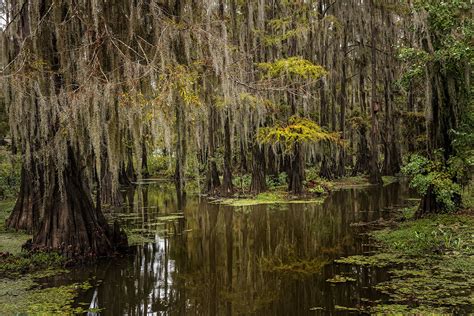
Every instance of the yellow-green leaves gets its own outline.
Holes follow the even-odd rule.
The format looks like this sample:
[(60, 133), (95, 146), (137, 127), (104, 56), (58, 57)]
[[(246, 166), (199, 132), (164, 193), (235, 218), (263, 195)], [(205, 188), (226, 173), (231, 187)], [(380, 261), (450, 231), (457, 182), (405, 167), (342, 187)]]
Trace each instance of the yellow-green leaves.
[(316, 123), (310, 119), (293, 116), (291, 117), (286, 125), (278, 125), (271, 127), (261, 128), (257, 135), (257, 141), (262, 144), (269, 144), (273, 145), (278, 144), (282, 145), (287, 152), (291, 152), (291, 151), (297, 143), (316, 143), (324, 141), (337, 144), (343, 145), (343, 141), (341, 138), (339, 133), (335, 132), (327, 132)]
[(315, 80), (319, 79), (324, 76), (328, 73), (325, 68), (319, 65), (314, 64), (307, 60), (300, 57), (292, 57), (285, 59), (280, 59), (274, 62), (266, 63), (259, 63), (258, 68), (263, 71), (265, 77), (269, 78), (286, 77), (293, 77), (305, 79), (310, 79)]

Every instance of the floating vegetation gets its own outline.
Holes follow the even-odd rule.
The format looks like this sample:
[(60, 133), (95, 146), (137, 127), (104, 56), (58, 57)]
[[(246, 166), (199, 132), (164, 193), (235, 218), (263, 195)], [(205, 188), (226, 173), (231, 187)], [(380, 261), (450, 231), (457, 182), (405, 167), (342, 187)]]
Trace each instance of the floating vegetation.
[(376, 254), (371, 256), (356, 255), (336, 260), (337, 263), (384, 268), (389, 268), (390, 278), (383, 282), (378, 283), (374, 288), (388, 297), (390, 304), (377, 304), (369, 310), (374, 313), (389, 313), (414, 314), (433, 313), (440, 314), (472, 311), (474, 304), (474, 217), (462, 215), (439, 215), (433, 217), (405, 222), (395, 229), (385, 229), (372, 233), (374, 240), (382, 246)]
[(58, 253), (54, 252), (42, 252), (24, 253), (24, 252), (17, 255), (8, 255), (0, 259), (0, 276), (8, 273), (9, 275), (29, 272), (42, 270), (43, 269), (57, 268), (61, 267), (66, 263), (66, 259)]
[(312, 203), (323, 204), (325, 197), (313, 197), (293, 199), (285, 192), (268, 192), (266, 193), (262, 193), (250, 198), (233, 198), (214, 200), (213, 203), (234, 206), (250, 206), (268, 204), (291, 204)]
[(326, 280), (327, 282), (332, 283), (340, 283), (355, 282), (356, 280), (356, 279), (351, 277), (340, 275), (335, 275), (335, 276), (331, 278)]
[(347, 307), (345, 306), (335, 305), (335, 307), (334, 307), (336, 311), (348, 311), (359, 312), (360, 310), (359, 308)]
[(69, 315), (83, 313), (87, 311), (86, 309), (72, 307), (75, 298), (79, 292), (89, 289), (91, 285), (87, 282), (81, 283), (76, 283), (65, 286), (46, 288), (42, 288), (38, 282), (39, 279), (64, 272), (65, 271), (51, 270), (38, 273), (30, 274), (14, 280), (10, 279), (0, 279), (0, 311), (5, 315), (51, 315), (56, 314)]

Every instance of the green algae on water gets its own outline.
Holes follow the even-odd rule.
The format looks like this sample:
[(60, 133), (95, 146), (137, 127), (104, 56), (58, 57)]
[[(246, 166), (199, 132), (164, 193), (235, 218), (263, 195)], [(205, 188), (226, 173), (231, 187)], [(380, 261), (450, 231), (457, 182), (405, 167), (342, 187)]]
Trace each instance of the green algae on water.
[(29, 274), (16, 279), (0, 279), (0, 311), (6, 315), (43, 315), (84, 313), (86, 310), (82, 308), (73, 308), (72, 305), (77, 294), (81, 291), (87, 290), (90, 286), (89, 282), (79, 283), (64, 286), (43, 288), (38, 281), (39, 279), (65, 272), (64, 270), (48, 270), (40, 272)]

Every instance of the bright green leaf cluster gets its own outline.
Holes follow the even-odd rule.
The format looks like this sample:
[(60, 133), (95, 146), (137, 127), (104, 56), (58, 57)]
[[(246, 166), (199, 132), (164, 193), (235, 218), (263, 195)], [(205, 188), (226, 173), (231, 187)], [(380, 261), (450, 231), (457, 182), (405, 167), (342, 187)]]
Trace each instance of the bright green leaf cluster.
[(257, 135), (257, 141), (261, 144), (271, 144), (273, 145), (278, 144), (283, 146), (287, 152), (291, 153), (292, 150), (296, 144), (311, 143), (316, 143), (324, 141), (343, 145), (343, 141), (341, 138), (339, 133), (331, 132), (327, 132), (316, 123), (309, 119), (294, 116), (289, 119), (288, 124), (284, 125), (280, 124), (272, 127), (261, 128)]
[(262, 70), (267, 78), (288, 77), (293, 77), (305, 79), (310, 79), (315, 80), (319, 79), (324, 76), (328, 73), (326, 69), (319, 65), (314, 64), (307, 60), (300, 57), (291, 57), (286, 59), (280, 59), (274, 62), (268, 63), (259, 63), (258, 68)]

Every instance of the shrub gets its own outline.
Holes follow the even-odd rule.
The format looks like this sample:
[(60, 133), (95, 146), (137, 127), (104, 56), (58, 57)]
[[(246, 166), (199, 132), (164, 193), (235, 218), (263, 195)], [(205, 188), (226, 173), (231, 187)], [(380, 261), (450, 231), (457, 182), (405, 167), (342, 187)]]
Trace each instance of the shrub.
[[(439, 157), (432, 160), (417, 154), (413, 154), (409, 159), (408, 163), (402, 168), (402, 172), (406, 175), (411, 177), (410, 186), (414, 189), (421, 195), (427, 194), (429, 189), (432, 189), (437, 201), (443, 210), (449, 212), (453, 211), (458, 207), (458, 203), (461, 192), (461, 186), (453, 180), (460, 171), (458, 170), (448, 160), (448, 164), (444, 164)], [(435, 155), (436, 157), (440, 155)]]
[(0, 148), (0, 200), (10, 198), (14, 198), (18, 192), (20, 183), (20, 172), (21, 168), (19, 164), (13, 156), (4, 148)]

